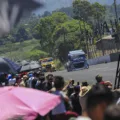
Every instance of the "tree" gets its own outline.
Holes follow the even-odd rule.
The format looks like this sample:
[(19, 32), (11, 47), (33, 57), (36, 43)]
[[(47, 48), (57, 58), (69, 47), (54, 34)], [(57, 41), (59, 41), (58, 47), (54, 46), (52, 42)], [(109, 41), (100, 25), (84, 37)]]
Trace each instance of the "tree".
[(47, 53), (40, 50), (33, 50), (27, 53), (29, 59), (34, 60), (39, 60), (41, 58), (48, 57), (48, 54)]
[(92, 8), (91, 3), (86, 0), (75, 0), (73, 3), (73, 14), (75, 19), (82, 19), (80, 20), (84, 19), (86, 22), (88, 19), (92, 14)]
[(105, 6), (102, 5), (97, 2), (96, 1), (93, 5), (92, 3), (92, 7), (93, 15), (94, 19), (99, 20), (103, 20), (103, 19), (105, 16), (106, 9)]
[(45, 11), (43, 15), (42, 16), (42, 17), (46, 17), (51, 15), (52, 14), (48, 11)]
[(18, 42), (19, 41), (22, 39), (23, 40), (28, 40), (29, 36), (28, 38), (28, 34), (26, 30), (24, 25), (21, 25), (18, 30), (16, 34), (16, 38)]
[(53, 38), (53, 34), (56, 27), (57, 26), (60, 24), (61, 24), (68, 20), (68, 16), (64, 13), (60, 12), (55, 12), (57, 13), (54, 13), (50, 16), (45, 17), (41, 19), (40, 18), (40, 22), (36, 27), (35, 25), (36, 34), (37, 32), (39, 36), (40, 34), (40, 40), (41, 48), (47, 52), (51, 53), (49, 54), (52, 55), (54, 51), (54, 48), (53, 48), (55, 45), (55, 39)]
[[(57, 26), (55, 30), (53, 35), (54, 37), (54, 39), (56, 39), (55, 45), (58, 50), (58, 58), (63, 62), (65, 62), (67, 59), (67, 55), (69, 51), (76, 49), (85, 49), (86, 41), (85, 36), (86, 36), (85, 32), (84, 23), (83, 21), (74, 20), (70, 20), (65, 22), (64, 23)], [(89, 25), (85, 23), (86, 25), (86, 31), (89, 33), (87, 34), (91, 33), (92, 30), (91, 29)], [(80, 27), (79, 25), (79, 21), (81, 25)]]

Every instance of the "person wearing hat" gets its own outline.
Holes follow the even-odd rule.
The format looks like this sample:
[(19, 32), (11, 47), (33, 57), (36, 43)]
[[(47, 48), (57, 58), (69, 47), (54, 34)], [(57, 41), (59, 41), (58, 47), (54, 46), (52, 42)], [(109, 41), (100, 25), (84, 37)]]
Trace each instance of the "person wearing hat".
[(106, 86), (111, 89), (112, 89), (112, 83), (109, 81), (103, 81), (103, 77), (101, 75), (97, 75), (95, 78), (97, 83), (95, 84), (101, 84)]
[(26, 87), (28, 87), (27, 80), (28, 80), (28, 76), (26, 75), (23, 76), (23, 81)]
[(80, 92), (79, 96), (80, 94), (79, 101), (80, 102), (82, 109), (82, 116), (87, 116), (87, 114), (86, 110), (87, 110), (86, 106), (86, 102), (87, 96), (91, 88), (91, 86), (82, 86)]

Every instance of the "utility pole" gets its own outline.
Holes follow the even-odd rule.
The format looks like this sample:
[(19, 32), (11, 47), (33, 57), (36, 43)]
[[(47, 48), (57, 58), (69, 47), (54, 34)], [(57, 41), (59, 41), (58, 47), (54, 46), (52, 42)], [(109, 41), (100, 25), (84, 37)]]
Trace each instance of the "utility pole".
[(86, 27), (85, 21), (83, 19), (84, 28), (85, 32), (85, 36), (86, 48), (87, 54), (89, 59), (89, 50), (88, 39), (86, 33), (87, 32)]
[(79, 35), (80, 43), (80, 47), (81, 45), (81, 22), (80, 24), (81, 21), (79, 19), (79, 24), (80, 36)]
[(118, 22), (118, 16), (117, 9), (117, 5), (116, 0), (114, 0), (115, 13), (117, 22)]

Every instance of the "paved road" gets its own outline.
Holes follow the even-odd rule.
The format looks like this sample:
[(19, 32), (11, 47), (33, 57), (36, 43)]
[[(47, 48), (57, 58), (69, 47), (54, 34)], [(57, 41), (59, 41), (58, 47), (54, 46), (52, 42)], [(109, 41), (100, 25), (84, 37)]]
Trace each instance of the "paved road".
[(72, 79), (71, 78), (75, 80), (76, 81), (82, 82), (83, 81), (87, 81), (91, 84), (93, 84), (95, 81), (95, 76), (98, 74), (102, 75), (104, 80), (110, 80), (113, 84), (114, 82), (116, 73), (117, 63), (118, 62), (111, 62), (113, 63), (103, 64), (102, 64), (91, 66), (90, 67), (88, 70), (82, 70), (78, 71), (68, 72), (66, 70), (58, 72), (55, 72), (54, 75), (59, 75), (63, 76), (66, 80)]

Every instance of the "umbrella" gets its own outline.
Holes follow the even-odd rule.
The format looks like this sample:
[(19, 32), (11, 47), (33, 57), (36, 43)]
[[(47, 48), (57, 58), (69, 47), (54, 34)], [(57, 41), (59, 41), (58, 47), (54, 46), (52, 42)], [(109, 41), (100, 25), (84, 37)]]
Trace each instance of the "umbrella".
[(27, 63), (22, 66), (20, 71), (22, 72), (27, 71), (36, 70), (34, 69), (39, 69), (41, 67), (39, 63), (35, 62), (29, 62), (31, 63)]
[(1, 120), (5, 120), (11, 118), (13, 118), (15, 116), (24, 116), (24, 119), (27, 120), (32, 120), (36, 118), (39, 113), (42, 116), (44, 116), (57, 106), (60, 102), (60, 98), (59, 97), (45, 92), (39, 91), (32, 89), (16, 87), (2, 87), (4, 88), (0, 88), (0, 106), (1, 111), (0, 118)]
[(21, 67), (10, 60), (6, 58), (0, 58), (0, 72), (5, 73), (17, 73), (17, 69), (18, 71)]

